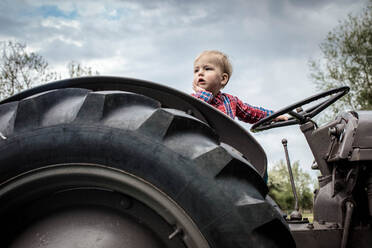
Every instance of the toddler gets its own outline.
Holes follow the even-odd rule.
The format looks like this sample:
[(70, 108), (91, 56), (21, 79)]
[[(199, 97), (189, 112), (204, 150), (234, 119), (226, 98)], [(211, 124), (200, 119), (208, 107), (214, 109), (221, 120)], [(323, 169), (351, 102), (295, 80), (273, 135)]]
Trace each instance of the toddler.
[[(232, 74), (232, 67), (226, 55), (220, 51), (204, 51), (194, 60), (194, 70), (193, 89), (195, 92), (193, 96), (202, 100), (210, 104), (226, 114), (233, 119), (237, 116), (239, 120), (250, 123), (254, 123), (273, 113), (273, 111), (260, 107), (255, 107), (243, 102), (235, 96), (221, 92), (220, 90), (226, 86)], [(275, 121), (285, 120), (289, 119), (286, 116), (282, 115), (275, 118)]]

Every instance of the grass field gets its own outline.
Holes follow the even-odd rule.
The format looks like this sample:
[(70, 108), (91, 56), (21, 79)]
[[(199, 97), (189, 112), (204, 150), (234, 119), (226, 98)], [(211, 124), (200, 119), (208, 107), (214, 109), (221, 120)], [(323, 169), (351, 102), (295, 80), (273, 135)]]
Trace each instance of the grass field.
[(308, 218), (309, 220), (309, 222), (313, 222), (313, 212), (312, 212), (308, 210), (304, 210), (302, 213), (302, 217), (304, 218)]
[[(313, 212), (310, 210), (303, 210), (299, 211), (301, 212), (303, 218), (308, 218), (309, 222), (311, 222), (312, 224), (313, 220)], [(289, 218), (290, 214), (293, 211), (291, 210), (289, 211), (284, 211), (286, 212), (288, 216), (287, 218)]]

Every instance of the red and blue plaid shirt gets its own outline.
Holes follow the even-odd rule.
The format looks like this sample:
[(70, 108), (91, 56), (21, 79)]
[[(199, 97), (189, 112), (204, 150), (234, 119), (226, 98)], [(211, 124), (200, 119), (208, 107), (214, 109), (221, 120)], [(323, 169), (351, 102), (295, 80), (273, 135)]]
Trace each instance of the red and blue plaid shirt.
[(214, 98), (213, 93), (206, 91), (199, 91), (191, 95), (206, 102), (210, 104), (232, 118), (233, 120), (237, 116), (239, 120), (250, 123), (254, 123), (273, 113), (273, 111), (265, 109), (261, 107), (255, 107), (243, 102), (236, 97), (229, 94), (219, 92)]

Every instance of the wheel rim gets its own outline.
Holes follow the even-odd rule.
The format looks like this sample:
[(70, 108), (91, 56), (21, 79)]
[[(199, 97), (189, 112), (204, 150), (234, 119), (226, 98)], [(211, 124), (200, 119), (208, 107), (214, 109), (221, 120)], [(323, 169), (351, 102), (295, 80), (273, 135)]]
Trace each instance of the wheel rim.
[[(27, 208), (26, 215), (35, 215), (34, 219), (24, 226), (24, 230), (16, 230), (22, 234), (15, 237), (14, 247), (28, 239), (44, 232), (49, 238), (48, 242), (39, 237), (39, 242), (43, 242), (44, 247), (55, 247), (60, 244), (64, 246), (75, 239), (80, 243), (82, 235), (86, 241), (82, 247), (92, 247), (90, 242), (101, 236), (103, 231), (108, 230), (114, 219), (118, 221), (118, 227), (105, 236), (113, 236), (112, 242), (127, 242), (125, 247), (163, 247), (165, 243), (170, 247), (209, 247), (207, 242), (195, 224), (180, 206), (155, 186), (134, 175), (106, 166), (95, 164), (59, 164), (45, 167), (22, 174), (4, 183), (0, 190), (0, 216), (6, 217), (9, 223), (13, 223), (16, 212), (24, 209), (32, 203), (33, 207)], [(93, 235), (89, 226), (85, 229), (80, 227), (85, 220), (101, 219), (106, 218), (107, 222), (100, 222), (100, 235)], [(60, 237), (62, 232), (66, 236), (66, 230), (71, 223), (76, 223), (72, 226), (79, 227), (80, 233), (74, 232), (64, 240), (53, 240), (52, 237)], [(10, 236), (14, 230), (7, 228)], [(131, 240), (127, 239), (121, 234), (125, 233)], [(66, 222), (66, 218), (73, 221)], [(138, 218), (137, 222), (132, 218)], [(108, 247), (106, 242), (104, 246)]]

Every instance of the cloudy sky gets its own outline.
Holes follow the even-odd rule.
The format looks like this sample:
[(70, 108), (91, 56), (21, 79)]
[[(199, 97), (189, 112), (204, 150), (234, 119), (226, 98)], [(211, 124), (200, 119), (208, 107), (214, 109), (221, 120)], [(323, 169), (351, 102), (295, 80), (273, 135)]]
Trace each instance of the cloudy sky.
[[(112, 75), (144, 79), (176, 88), (191, 94), (192, 69), (193, 59), (203, 50), (218, 49), (228, 54), (232, 62), (234, 71), (231, 79), (224, 91), (236, 95), (245, 102), (276, 110), (316, 93), (315, 87), (309, 77), (308, 62), (309, 58), (320, 58), (319, 44), (332, 29), (350, 13), (354, 15), (358, 14), (366, 4), (368, 0), (233, 0), (229, 1), (209, 0), (204, 1), (186, 0), (109, 0), (105, 1), (37, 0), (1, 0), (0, 5), (0, 40), (12, 40), (26, 43), (29, 49), (42, 55), (54, 70), (66, 73), (66, 65), (71, 61), (77, 61), (98, 71), (102, 75)], [(291, 161), (299, 160), (303, 168), (309, 168), (312, 161), (311, 153), (307, 147), (303, 135), (298, 130), (298, 126), (272, 130), (254, 135), (266, 150), (270, 165), (285, 157), (280, 141), (285, 136), (289, 141)], [(248, 129), (251, 125), (241, 124)]]

